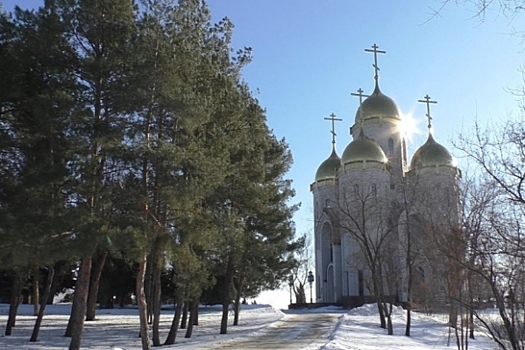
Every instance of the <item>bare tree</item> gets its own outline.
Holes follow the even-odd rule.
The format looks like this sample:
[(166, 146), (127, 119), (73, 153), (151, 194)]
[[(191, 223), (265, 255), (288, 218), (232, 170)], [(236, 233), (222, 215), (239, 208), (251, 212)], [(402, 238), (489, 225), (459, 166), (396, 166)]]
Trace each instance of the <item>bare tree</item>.
[[(431, 8), (432, 14), (431, 19), (440, 15), (442, 11), (447, 5), (454, 4), (464, 5), (471, 14), (472, 12), (472, 17), (478, 20), (483, 24), (486, 20), (489, 13), (496, 14), (497, 16), (502, 15), (507, 19), (509, 23), (518, 22), (523, 16), (525, 12), (525, 0), (443, 0), (438, 0), (437, 2), (439, 5), (435, 8)], [(513, 29), (509, 34), (518, 38), (522, 44), (525, 43), (525, 31), (522, 27), (517, 29)]]
[(523, 330), (525, 315), (523, 291), (525, 252), (522, 223), (524, 218), (523, 206), (510, 202), (500, 194), (486, 205), (479, 218), (480, 224), (471, 240), (470, 252), (472, 257), (468, 266), (469, 272), (477, 277), (489, 292), (490, 300), (498, 312), (498, 318), (494, 319), (477, 308), (473, 310), (473, 314), (502, 349), (511, 349), (516, 350), (525, 348), (525, 339)]
[(402, 194), (401, 202), (403, 209), (399, 221), (399, 241), (405, 257), (404, 287), (406, 291), (405, 295), (407, 302), (407, 322), (405, 335), (410, 336), (410, 310), (416, 308), (430, 312), (447, 308), (449, 312), (450, 326), (455, 329), (457, 324), (457, 318), (461, 313), (461, 309), (456, 301), (463, 294), (463, 271), (461, 263), (465, 254), (465, 244), (460, 225), (460, 199), (459, 180), (461, 173), (454, 167), (447, 166), (438, 168), (416, 168), (408, 172)]
[(377, 303), (381, 327), (386, 328), (389, 334), (393, 334), (391, 315), (392, 306), (387, 303), (393, 301), (391, 297), (397, 293), (395, 286), (397, 279), (394, 257), (397, 227), (397, 222), (391, 212), (392, 204), (387, 198), (386, 189), (375, 185), (375, 183), (384, 183), (378, 177), (377, 181), (356, 181), (344, 192), (340, 194), (339, 204), (335, 213), (342, 240), (348, 240), (346, 246), (352, 246), (356, 247), (347, 258), (347, 264), (359, 270), (363, 271), (368, 280), (369, 292), (375, 299)]
[(297, 263), (292, 270), (292, 280), (288, 280), (291, 284), (297, 305), (307, 303), (306, 290), (306, 285), (309, 271), (311, 271), (314, 265), (314, 258), (312, 252), (313, 247), (312, 244), (312, 234), (305, 234), (299, 239), (304, 239), (304, 245), (294, 253)]
[[(523, 183), (525, 179), (525, 171), (522, 164), (525, 157), (525, 126), (522, 119), (514, 121), (506, 121), (485, 131), (476, 124), (473, 134), (462, 136), (456, 146), (466, 154), (478, 167), (481, 173), (480, 178), (471, 191), (465, 202), (464, 219), (463, 227), (468, 238), (468, 254), (467, 267), (470, 287), (472, 291), (472, 299), (476, 298), (474, 287), (481, 286), (485, 293), (477, 297), (480, 305), (470, 304), (470, 312), (499, 345), (503, 349), (523, 349), (525, 345), (524, 335), (522, 330), (525, 317), (523, 303), (523, 283), (525, 250), (523, 238), (524, 233), (522, 227), (525, 211), (525, 200), (523, 190)], [(478, 308), (485, 303), (492, 303), (498, 312), (498, 319), (489, 317)]]
[(411, 336), (411, 312), (413, 308), (421, 309), (421, 302), (426, 303), (425, 290), (423, 280), (422, 270), (420, 264), (424, 260), (423, 247), (424, 242), (422, 238), (424, 232), (423, 219), (420, 213), (419, 203), (416, 201), (417, 195), (417, 177), (405, 177), (401, 189), (400, 206), (402, 211), (400, 215), (398, 224), (399, 256), (399, 261), (405, 263), (401, 268), (400, 285), (401, 297), (405, 302), (406, 313), (405, 336)]

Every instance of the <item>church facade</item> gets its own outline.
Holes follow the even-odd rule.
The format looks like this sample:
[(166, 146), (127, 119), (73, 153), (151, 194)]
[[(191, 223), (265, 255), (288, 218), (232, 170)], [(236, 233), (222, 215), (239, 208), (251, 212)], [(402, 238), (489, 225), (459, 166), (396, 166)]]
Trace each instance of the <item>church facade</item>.
[(406, 138), (402, 131), (403, 117), (397, 104), (380, 90), (377, 63), (377, 53), (382, 53), (375, 44), (372, 50), (365, 50), (374, 53), (375, 85), (372, 95), (364, 96), (359, 89), (360, 104), (350, 131), (353, 140), (347, 145), (340, 157), (335, 150), (334, 121), (341, 120), (331, 116), (333, 136), (331, 154), (319, 167), (310, 188), (313, 194), (314, 208), (315, 288), (317, 302), (333, 303), (372, 298), (378, 290), (374, 283), (381, 281), (380, 292), (398, 301), (415, 300), (426, 300), (446, 294), (447, 284), (444, 274), (449, 269), (441, 252), (458, 246), (452, 238), (460, 223), (460, 202), (459, 185), (461, 173), (449, 151), (435, 140), (431, 132), (430, 104), (434, 102), (427, 96), (421, 101), (427, 104), (428, 139), (408, 160)]

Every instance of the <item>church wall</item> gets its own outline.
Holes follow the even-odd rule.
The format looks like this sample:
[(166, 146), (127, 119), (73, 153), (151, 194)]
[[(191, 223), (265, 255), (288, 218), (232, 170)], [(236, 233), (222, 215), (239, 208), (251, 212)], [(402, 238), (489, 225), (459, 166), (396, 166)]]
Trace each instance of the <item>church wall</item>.
[(421, 214), (434, 222), (445, 222), (451, 225), (458, 225), (460, 222), (460, 205), (459, 182), (455, 168), (426, 168), (418, 171), (417, 176), (412, 176), (410, 180), (413, 188), (415, 188), (414, 202)]
[[(335, 203), (333, 199), (337, 197), (337, 187), (334, 185), (325, 185), (321, 186), (312, 185), (314, 197), (314, 212), (315, 220), (314, 233), (315, 259), (316, 263), (315, 274), (316, 301), (323, 302), (328, 302), (329, 299), (333, 299), (334, 283), (338, 283), (334, 278), (334, 273), (338, 270), (334, 263), (334, 256), (333, 243), (338, 240), (337, 233), (337, 228), (330, 213)], [(334, 184), (338, 182), (334, 181)]]
[(447, 249), (461, 249), (453, 239), (453, 236), (447, 237), (447, 235), (454, 235), (454, 230), (459, 228), (461, 220), (460, 214), (459, 173), (456, 168), (448, 167), (428, 167), (411, 172), (408, 179), (413, 193), (411, 200), (411, 211), (409, 217), (409, 225), (412, 242), (420, 251), (422, 258), (415, 261), (413, 269), (413, 299), (420, 303), (430, 303), (434, 305), (445, 305), (447, 292), (446, 281), (451, 279), (446, 275), (455, 273), (451, 267), (451, 261), (443, 251)]
[(360, 211), (363, 207), (367, 207), (365, 233), (377, 236), (383, 234), (386, 228), (383, 224), (389, 216), (390, 204), (393, 194), (389, 187), (390, 175), (385, 169), (373, 168), (350, 169), (339, 174), (339, 204), (341, 212), (339, 214), (342, 229), (341, 233), (343, 236), (341, 252), (341, 283), (343, 296), (365, 296), (369, 294), (366, 285), (367, 268), (359, 245), (348, 231), (354, 226), (348, 216), (361, 220)]

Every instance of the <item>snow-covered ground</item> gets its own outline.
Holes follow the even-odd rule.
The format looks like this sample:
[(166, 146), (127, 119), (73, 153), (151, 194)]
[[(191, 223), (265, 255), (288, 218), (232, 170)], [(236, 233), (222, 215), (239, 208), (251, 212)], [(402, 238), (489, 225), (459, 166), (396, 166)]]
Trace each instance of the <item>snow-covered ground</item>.
[[(429, 316), (413, 312), (411, 337), (404, 336), (405, 312), (401, 309), (395, 309), (393, 314), (394, 328), (394, 336), (386, 336), (386, 331), (378, 326), (378, 318), (375, 305), (366, 305), (360, 308), (348, 311), (333, 307), (310, 310), (279, 310), (268, 305), (243, 305), (239, 326), (228, 326), (228, 335), (219, 335), (220, 315), (220, 306), (202, 307), (199, 318), (199, 325), (194, 328), (193, 337), (189, 339), (184, 338), (185, 330), (179, 330), (176, 345), (162, 347), (162, 349), (296, 349), (312, 350), (317, 349), (333, 350), (346, 349), (357, 349), (366, 350), (375, 349), (388, 350), (401, 349), (405, 350), (420, 349), (456, 349), (454, 335), (446, 325), (446, 316), (440, 315)], [(37, 343), (28, 342), (35, 319), (32, 315), (32, 307), (28, 305), (21, 305), (13, 335), (8, 337), (4, 336), (8, 309), (8, 305), (0, 304), (0, 349), (58, 350), (68, 348), (69, 338), (63, 337), (68, 318), (70, 305), (65, 304), (48, 306)], [(97, 350), (141, 349), (138, 333), (138, 320), (136, 308), (97, 310), (97, 322), (86, 322), (82, 340), (82, 348)], [(475, 340), (469, 340), (469, 350), (488, 350), (497, 348), (493, 342), (478, 332)], [(161, 322), (161, 340), (166, 337), (174, 310), (163, 310)]]
[[(393, 321), (394, 335), (386, 335), (386, 331), (378, 326), (377, 307), (371, 303), (360, 308), (351, 310), (340, 317), (331, 341), (322, 349), (333, 350), (337, 349), (390, 350), (441, 349), (457, 349), (454, 329), (447, 327), (447, 315), (428, 315), (412, 312), (412, 318), (411, 337), (404, 336), (405, 330), (406, 312), (401, 308), (395, 308), (392, 317)], [(476, 340), (469, 340), (468, 348), (472, 350), (489, 350), (499, 348), (479, 329), (476, 333)], [(312, 350), (316, 348), (306, 348)]]

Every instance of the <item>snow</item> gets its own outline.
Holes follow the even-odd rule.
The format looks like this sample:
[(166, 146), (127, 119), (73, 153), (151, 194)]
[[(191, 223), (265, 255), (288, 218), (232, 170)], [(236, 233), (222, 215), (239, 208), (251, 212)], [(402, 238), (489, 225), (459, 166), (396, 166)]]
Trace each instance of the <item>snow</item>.
[[(185, 330), (179, 330), (176, 344), (171, 346), (163, 346), (162, 349), (216, 349), (224, 348), (251, 349), (299, 349), (308, 350), (321, 349), (328, 350), (351, 349), (369, 350), (378, 349), (384, 350), (443, 349), (456, 349), (454, 329), (448, 329), (446, 315), (428, 315), (412, 312), (412, 337), (404, 336), (406, 313), (400, 308), (393, 308), (394, 335), (388, 336), (385, 330), (380, 328), (376, 306), (372, 304), (348, 311), (335, 307), (295, 310), (280, 310), (268, 305), (242, 305), (239, 326), (231, 326), (231, 315), (227, 335), (219, 335), (221, 306), (200, 307), (199, 326), (195, 326), (192, 339), (184, 338)], [(0, 304), (0, 349), (58, 350), (68, 348), (69, 338), (63, 337), (70, 309), (70, 304), (51, 305), (47, 307), (38, 342), (32, 343), (28, 341), (35, 319), (30, 305), (20, 305), (16, 326), (11, 336), (4, 336), (9, 305)], [(136, 308), (129, 307), (121, 309), (97, 310), (97, 321), (86, 322), (82, 340), (82, 348), (97, 350), (139, 350), (141, 346), (138, 336), (138, 320)], [(495, 344), (478, 329), (475, 340), (469, 340), (468, 348), (474, 350), (498, 349)], [(172, 308), (163, 308), (161, 320), (161, 340), (166, 337), (173, 314)]]
[[(368, 350), (383, 349), (394, 350), (401, 349), (405, 350), (426, 349), (447, 349), (456, 348), (456, 339), (454, 333), (454, 329), (447, 327), (448, 315), (441, 314), (433, 315), (427, 315), (420, 313), (412, 312), (412, 318), (411, 337), (404, 336), (405, 331), (406, 311), (399, 307), (395, 307), (392, 313), (394, 335), (387, 335), (385, 330), (378, 327), (378, 319), (377, 306), (373, 304), (367, 304), (362, 307), (351, 310), (339, 318), (333, 338), (323, 349), (364, 349)], [(496, 345), (484, 335), (478, 332), (475, 340), (469, 340), (468, 349), (482, 350), (497, 349)], [(314, 348), (306, 348), (309, 350)]]

